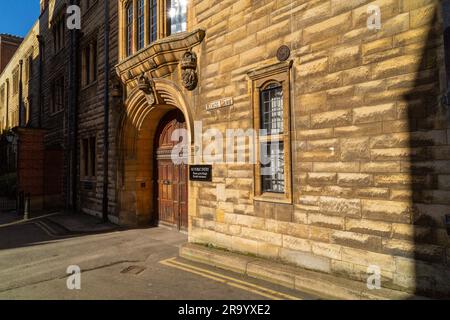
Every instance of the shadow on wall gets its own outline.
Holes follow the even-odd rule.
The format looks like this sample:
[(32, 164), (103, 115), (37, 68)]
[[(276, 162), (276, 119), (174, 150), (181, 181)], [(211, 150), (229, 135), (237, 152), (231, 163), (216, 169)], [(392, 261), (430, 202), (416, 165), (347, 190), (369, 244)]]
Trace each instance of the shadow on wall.
[[(417, 51), (422, 52), (417, 74), (410, 89), (403, 97), (403, 102), (398, 105), (399, 116), (406, 120), (398, 122), (398, 132), (405, 131), (400, 128), (405, 125), (410, 133), (409, 144), (403, 147), (409, 147), (409, 161), (402, 161), (401, 165), (402, 175), (409, 176), (409, 182), (404, 190), (399, 189), (396, 196), (411, 201), (413, 210), (412, 215), (412, 227), (404, 231), (404, 240), (412, 241), (412, 250), (408, 250), (407, 242), (400, 240), (393, 252), (397, 257), (397, 267), (400, 274), (397, 282), (414, 289), (416, 294), (437, 297), (450, 297), (450, 237), (445, 228), (445, 216), (450, 214), (450, 152), (448, 106), (444, 101), (443, 96), (445, 91), (443, 77), (443, 56), (442, 52), (443, 28), (440, 12), (436, 11), (430, 26), (426, 41), (404, 45), (403, 50), (410, 51), (414, 55)], [(397, 84), (400, 89), (406, 85), (403, 81)], [(389, 137), (394, 141), (395, 137)]]

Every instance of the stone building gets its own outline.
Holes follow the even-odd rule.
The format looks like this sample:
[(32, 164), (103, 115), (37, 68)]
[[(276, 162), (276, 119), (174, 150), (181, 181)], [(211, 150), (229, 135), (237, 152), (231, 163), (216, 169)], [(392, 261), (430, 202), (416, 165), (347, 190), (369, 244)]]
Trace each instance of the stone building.
[[(238, 0), (214, 1), (173, 1), (169, 10), (165, 1), (119, 1), (119, 62), (116, 69), (124, 88), (124, 104), (118, 130), (116, 187), (117, 194), (116, 213), (119, 223), (132, 225), (154, 221), (188, 229), (189, 241), (276, 260), (304, 268), (365, 282), (369, 265), (380, 267), (384, 287), (429, 295), (449, 295), (450, 289), (448, 215), (450, 211), (448, 91), (444, 59), (449, 53), (444, 51), (445, 3), (431, 0), (333, 1), (300, 1), (288, 0), (266, 1)], [(169, 138), (175, 129), (186, 127), (190, 135), (191, 165), (212, 164), (212, 181), (189, 181), (187, 165), (171, 163), (168, 151), (176, 144)], [(240, 148), (216, 151), (216, 157), (206, 160), (198, 155), (213, 141), (210, 129), (225, 135), (227, 129), (265, 129), (254, 149), (241, 141)], [(230, 162), (228, 156), (244, 152), (247, 161), (251, 152), (270, 154), (270, 163)], [(381, 14), (381, 25), (370, 25), (376, 14)], [(204, 135), (196, 135), (196, 121), (200, 121)]]
[[(190, 242), (255, 256), (314, 271), (365, 282), (369, 266), (380, 268), (383, 287), (410, 293), (440, 296), (450, 295), (450, 130), (448, 117), (450, 66), (449, 1), (425, 0), (170, 0), (81, 1), (82, 30), (69, 32), (64, 26), (67, 6), (79, 1), (42, 0), (39, 24), (40, 62), (37, 127), (44, 129), (43, 144), (51, 169), (42, 171), (53, 202), (127, 226), (157, 224), (168, 225), (187, 232)], [(222, 145), (220, 137), (229, 137)], [(54, 182), (48, 187), (45, 179)]]
[[(34, 132), (39, 132), (39, 141), (32, 142), (35, 146), (39, 144), (41, 164), (38, 169), (35, 165), (32, 169), (40, 174), (32, 180), (41, 180), (42, 200), (39, 207), (45, 210), (54, 209), (78, 210), (98, 216), (102, 216), (103, 182), (103, 156), (101, 152), (103, 144), (105, 80), (105, 75), (111, 71), (105, 72), (104, 55), (105, 33), (103, 15), (106, 1), (86, 1), (42, 0), (40, 8), (41, 12), (35, 28), (40, 31), (34, 36), (38, 53), (35, 65), (37, 95), (36, 93), (35, 121), (28, 126), (35, 128)], [(112, 66), (117, 62), (117, 40), (114, 40), (114, 30), (117, 30), (117, 5), (109, 1), (110, 27), (110, 41), (115, 42), (116, 47), (111, 46), (108, 50)], [(69, 16), (68, 10), (69, 5), (80, 5), (82, 16), (82, 30), (68, 30), (66, 23)], [(19, 190), (27, 189), (19, 185)], [(21, 55), (17, 53), (18, 60)]]
[[(20, 184), (20, 192), (31, 194), (33, 208), (41, 208), (43, 203), (43, 171), (35, 172), (34, 168), (38, 168), (43, 165), (43, 150), (38, 147), (42, 140), (42, 132), (37, 130), (39, 114), (39, 69), (38, 65), (39, 49), (38, 37), (39, 33), (39, 25), (37, 21), (24, 39), (10, 36), (2, 36), (0, 45), (2, 52), (1, 62), (3, 70), (0, 76), (0, 133), (5, 133), (0, 138), (0, 147), (2, 151), (2, 157), (0, 167), (0, 179), (7, 177), (11, 178), (12, 173), (14, 177), (14, 184)], [(3, 47), (3, 42), (13, 40), (7, 49)], [(12, 135), (14, 143), (8, 142), (5, 135)], [(10, 58), (5, 66), (5, 59)], [(17, 145), (17, 141), (22, 142)]]
[[(34, 67), (35, 62), (39, 54), (39, 48), (37, 40), (37, 36), (39, 33), (39, 25), (36, 23), (24, 39), (10, 36), (11, 37), (1, 36), (0, 38), (2, 50), (2, 59), (3, 71), (0, 76), (0, 131), (9, 129), (22, 125), (31, 125), (33, 116), (31, 113), (34, 105), (36, 104), (37, 94), (35, 83), (36, 70)], [(11, 39), (15, 40), (7, 48), (3, 43)]]

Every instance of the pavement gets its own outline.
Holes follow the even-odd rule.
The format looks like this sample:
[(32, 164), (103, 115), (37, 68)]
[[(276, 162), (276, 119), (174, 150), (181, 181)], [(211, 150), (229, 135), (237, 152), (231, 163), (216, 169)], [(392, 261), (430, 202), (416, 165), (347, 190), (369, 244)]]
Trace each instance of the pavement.
[[(194, 262), (178, 257), (179, 248), (187, 242), (187, 235), (166, 228), (124, 229), (89, 216), (60, 214), (46, 215), (27, 221), (16, 219), (12, 223), (10, 218), (0, 213), (0, 299), (36, 299), (40, 300), (67, 299), (107, 300), (112, 299), (127, 300), (131, 299), (144, 300), (217, 300), (318, 299), (316, 297), (257, 279)], [(69, 266), (77, 266), (81, 269), (80, 290), (69, 290), (67, 283), (72, 277), (67, 271)]]

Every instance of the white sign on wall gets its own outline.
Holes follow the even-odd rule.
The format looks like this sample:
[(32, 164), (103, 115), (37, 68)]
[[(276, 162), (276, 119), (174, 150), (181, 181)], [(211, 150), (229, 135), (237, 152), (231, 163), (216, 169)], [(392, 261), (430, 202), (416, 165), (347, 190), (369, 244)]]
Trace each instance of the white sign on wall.
[(209, 103), (206, 107), (206, 111), (210, 111), (221, 108), (233, 106), (234, 102), (233, 98), (225, 98), (220, 100), (219, 100)]

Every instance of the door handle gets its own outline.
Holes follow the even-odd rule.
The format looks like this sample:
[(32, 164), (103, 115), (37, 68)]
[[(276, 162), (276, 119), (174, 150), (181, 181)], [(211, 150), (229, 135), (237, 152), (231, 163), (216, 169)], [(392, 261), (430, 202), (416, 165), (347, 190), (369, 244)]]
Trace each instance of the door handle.
[(171, 181), (167, 180), (164, 180), (163, 183), (165, 185), (171, 185)]

